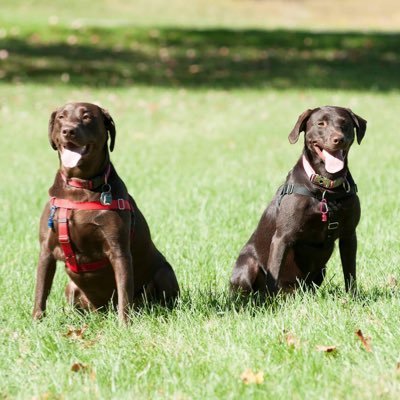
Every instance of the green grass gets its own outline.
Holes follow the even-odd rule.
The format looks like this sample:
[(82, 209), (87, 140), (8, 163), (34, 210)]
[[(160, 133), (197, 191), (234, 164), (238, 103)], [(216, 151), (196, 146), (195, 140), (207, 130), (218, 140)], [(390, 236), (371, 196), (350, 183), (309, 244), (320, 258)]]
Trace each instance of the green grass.
[[(398, 61), (397, 34), (326, 32), (322, 36), (309, 29), (304, 35), (311, 37), (310, 64), (301, 59), (305, 57), (303, 26), (296, 26), (296, 31), (262, 29), (257, 18), (245, 24), (238, 1), (231, 8), (217, 1), (215, 7), (226, 7), (228, 17), (220, 23), (204, 12), (191, 30), (190, 25), (196, 19), (186, 10), (187, 20), (176, 11), (177, 25), (173, 25), (173, 9), (158, 17), (153, 13), (129, 30), (124, 21), (133, 17), (125, 3), (102, 2), (91, 17), (86, 11), (87, 27), (76, 33), (79, 45), (63, 47), (71, 33), (70, 23), (81, 2), (72, 2), (70, 9), (56, 1), (46, 16), (41, 2), (22, 11), (22, 2), (7, 2), (2, 17), (7, 35), (0, 40), (10, 57), (0, 61), (0, 71), (7, 71), (0, 82), (1, 100), (0, 168), (2, 172), (0, 195), (0, 399), (84, 399), (214, 399), (273, 398), (316, 399), (397, 399), (400, 391), (399, 313), (400, 297), (399, 246), (400, 242), (398, 189), (400, 185), (397, 111), (400, 107), (398, 76), (388, 74), (392, 69), (380, 61), (388, 51), (395, 65)], [(42, 323), (31, 322), (38, 244), (37, 240), (38, 220), (57, 166), (57, 157), (47, 141), (47, 122), (52, 109), (72, 99), (99, 102), (110, 111), (117, 125), (116, 147), (111, 158), (149, 222), (155, 242), (175, 268), (183, 293), (174, 311), (149, 306), (132, 314), (132, 322), (126, 329), (119, 326), (115, 313), (81, 315), (67, 306), (62, 292), (67, 280), (61, 264), (48, 302), (48, 316)], [(290, 146), (287, 137), (299, 114), (306, 108), (328, 104), (346, 105), (369, 121), (363, 145), (354, 145), (350, 157), (351, 170), (359, 188), (363, 214), (358, 230), (359, 243), (358, 268), (360, 295), (354, 299), (344, 293), (338, 252), (329, 261), (326, 284), (314, 294), (302, 292), (264, 304), (235, 302), (228, 297), (227, 284), (235, 258), (257, 223), (262, 211), (300, 154), (301, 144)], [(267, 76), (250, 60), (261, 56), (263, 43), (277, 43), (276, 62), (301, 64), (307, 78), (304, 83), (288, 70), (282, 72), (290, 84), (280, 84), (279, 67)], [(172, 49), (173, 57), (182, 57), (176, 82), (166, 77), (163, 61), (157, 61), (159, 44)], [(147, 75), (131, 61), (130, 42), (136, 41), (141, 57), (148, 57), (151, 68)], [(183, 59), (191, 47), (197, 49), (196, 65), (203, 63), (208, 72), (191, 74)], [(103, 44), (99, 51), (119, 50), (109, 56), (114, 62), (96, 64), (100, 46), (90, 45), (90, 34), (99, 34)], [(247, 368), (264, 374), (262, 384), (244, 384), (240, 376)], [(344, 44), (347, 48), (343, 62), (331, 65), (328, 54)], [(371, 340), (372, 352), (367, 352), (354, 332), (359, 329)], [(209, 76), (225, 56), (228, 76)], [(55, 29), (48, 27), (47, 19), (57, 11), (61, 20)], [(319, 344), (337, 346), (335, 354), (316, 351)], [(313, 74), (314, 68), (328, 71), (329, 81)], [(352, 46), (364, 58), (361, 63), (350, 58)], [(236, 53), (243, 57), (243, 70), (234, 66)], [(104, 9), (113, 17), (95, 24)], [(71, 327), (86, 329), (82, 336), (71, 334)], [(371, 39), (374, 43), (369, 54), (362, 43)], [(60, 74), (69, 72), (70, 80), (61, 83)], [(67, 58), (59, 60), (60, 54), (67, 49)], [(246, 30), (246, 39), (241, 40), (241, 28)], [(294, 48), (293, 60), (285, 53)], [(29, 42), (36, 31), (36, 44)], [(82, 70), (73, 73), (74, 64)]]

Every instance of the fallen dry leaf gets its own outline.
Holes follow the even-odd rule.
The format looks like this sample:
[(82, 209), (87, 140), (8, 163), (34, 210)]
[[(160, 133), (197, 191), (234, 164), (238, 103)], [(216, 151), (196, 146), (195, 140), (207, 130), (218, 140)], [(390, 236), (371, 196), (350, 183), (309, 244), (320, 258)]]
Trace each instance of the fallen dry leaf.
[(365, 337), (360, 329), (358, 329), (355, 333), (356, 335), (359, 339), (363, 345), (366, 351), (368, 352), (372, 352), (371, 346), (370, 344), (371, 338), (369, 337)]
[(71, 35), (67, 37), (67, 43), (71, 46), (73, 46), (77, 44), (78, 43), (78, 39), (77, 36), (73, 35)]
[(393, 275), (389, 275), (387, 279), (387, 284), (389, 287), (389, 288), (393, 289), (397, 287), (398, 283), (398, 282), (397, 278)]
[(45, 393), (42, 393), (37, 396), (34, 396), (30, 399), (33, 400), (43, 400), (54, 399), (54, 395), (53, 394), (48, 392), (43, 392)]
[(96, 372), (92, 370), (91, 369), (90, 374), (89, 376), (91, 381), (94, 382), (96, 381)]
[(201, 72), (201, 66), (196, 64), (194, 64), (189, 66), (189, 70), (190, 74), (199, 74), (197, 73)]
[(0, 52), (0, 60), (6, 60), (9, 56), (9, 52), (5, 49), (1, 49)]
[(98, 340), (98, 336), (96, 339), (90, 340), (84, 340), (82, 343), (83, 347), (85, 348), (89, 348), (97, 344), (99, 339)]
[(219, 55), (223, 56), (224, 57), (228, 56), (230, 52), (230, 49), (227, 47), (220, 47), (218, 51)]
[(292, 334), (292, 333), (285, 330), (283, 331), (284, 335), (284, 341), (289, 347), (296, 348), (296, 349), (300, 347), (300, 340)]
[(88, 369), (88, 366), (84, 364), (78, 362), (71, 365), (71, 371), (75, 372), (84, 371)]
[(87, 325), (83, 325), (81, 328), (77, 328), (70, 326), (68, 329), (68, 330), (65, 335), (67, 337), (74, 340), (83, 340), (83, 335), (85, 331), (86, 331), (88, 327)]
[(261, 371), (255, 373), (249, 368), (247, 368), (241, 375), (241, 379), (246, 385), (251, 384), (262, 384), (264, 381), (264, 373)]
[(321, 352), (330, 353), (336, 353), (337, 351), (337, 347), (332, 345), (331, 346), (317, 345), (316, 347), (317, 351)]

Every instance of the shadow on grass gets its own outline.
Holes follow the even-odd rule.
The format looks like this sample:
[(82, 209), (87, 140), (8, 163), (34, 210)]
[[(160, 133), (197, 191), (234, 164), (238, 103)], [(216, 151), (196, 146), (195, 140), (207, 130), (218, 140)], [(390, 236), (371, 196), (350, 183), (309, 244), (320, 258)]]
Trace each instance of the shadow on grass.
[(176, 28), (142, 29), (124, 27), (112, 28), (95, 28), (85, 27), (73, 30), (60, 27), (50, 27), (38, 32), (26, 32), (0, 39), (0, 81), (11, 82), (59, 83), (102, 87), (114, 86), (149, 85), (165, 87), (211, 87), (227, 89), (238, 87), (305, 88), (345, 89), (386, 91), (400, 88), (400, 33), (317, 32), (281, 30), (180, 29)]
[[(353, 296), (345, 292), (342, 285), (328, 283), (324, 283), (322, 287), (316, 290), (304, 290), (300, 288), (294, 294), (272, 297), (267, 297), (254, 294), (247, 297), (232, 294), (227, 290), (221, 290), (211, 284), (208, 288), (195, 288), (182, 290), (179, 299), (168, 307), (163, 306), (156, 302), (145, 301), (132, 311), (132, 318), (161, 318), (166, 321), (179, 315), (186, 314), (209, 318), (215, 316), (236, 315), (245, 315), (255, 318), (261, 314), (266, 313), (273, 315), (290, 308), (296, 307), (299, 303), (304, 304), (304, 301), (314, 303), (337, 303), (338, 307), (346, 308), (358, 305), (364, 307), (380, 301), (400, 300), (400, 287), (393, 288), (381, 286), (375, 286), (368, 289), (360, 288), (357, 295)], [(109, 321), (114, 324), (118, 319), (116, 310), (113, 306), (96, 313), (78, 310), (70, 305), (64, 305), (51, 311), (52, 318), (43, 319), (56, 326), (59, 324), (67, 326), (79, 320), (81, 324), (86, 324), (92, 321)], [(31, 321), (30, 314), (26, 314), (27, 321)]]
[(306, 297), (313, 299), (317, 302), (321, 300), (337, 301), (342, 307), (346, 307), (352, 304), (366, 306), (382, 300), (389, 300), (395, 298), (400, 299), (400, 290), (392, 288), (375, 286), (369, 289), (359, 288), (357, 295), (353, 296), (345, 292), (343, 286), (329, 283), (316, 290), (308, 290), (298, 289), (295, 293), (288, 295), (280, 295), (273, 297), (269, 297), (261, 296), (256, 293), (246, 297), (237, 295), (233, 295), (227, 290), (222, 291), (216, 288), (186, 290), (182, 291), (180, 298), (173, 307), (166, 308), (154, 303), (146, 303), (134, 312), (138, 316), (162, 316), (167, 318), (174, 315), (174, 310), (178, 312), (182, 311), (204, 316), (219, 315), (223, 316), (228, 313), (244, 313), (252, 316), (256, 316), (265, 311), (269, 312), (274, 314), (287, 307), (291, 307)]
[(229, 290), (221, 290), (210, 286), (209, 288), (198, 288), (190, 290), (182, 290), (179, 299), (177, 299), (174, 305), (170, 307), (165, 307), (157, 303), (145, 302), (135, 310), (135, 315), (140, 316), (146, 315), (171, 316), (176, 312), (179, 313), (183, 311), (193, 314), (206, 316), (217, 315), (221, 316), (227, 313), (240, 313), (244, 312), (253, 316), (260, 313), (261, 310), (272, 310), (281, 307), (283, 303), (282, 298), (276, 297), (267, 297), (255, 293), (245, 296), (230, 293)]

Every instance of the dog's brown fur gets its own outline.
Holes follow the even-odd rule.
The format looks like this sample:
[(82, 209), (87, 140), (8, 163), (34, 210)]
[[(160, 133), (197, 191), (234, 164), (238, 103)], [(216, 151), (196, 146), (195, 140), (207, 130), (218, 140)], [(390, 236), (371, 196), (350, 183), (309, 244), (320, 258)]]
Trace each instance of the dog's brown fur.
[[(326, 265), (333, 251), (335, 239), (339, 239), (339, 245), (346, 290), (356, 289), (356, 256), (357, 246), (356, 227), (360, 218), (360, 206), (358, 196), (354, 193), (347, 195), (345, 186), (326, 191), (326, 198), (334, 220), (339, 224), (337, 229), (328, 230), (329, 222), (322, 222), (320, 204), (323, 189), (310, 182), (300, 158), (286, 178), (286, 184), (293, 184), (304, 188), (312, 195), (305, 195), (294, 193), (281, 196), (279, 190), (263, 214), (257, 228), (241, 252), (235, 264), (230, 282), (232, 289), (243, 293), (256, 292), (275, 294), (280, 290), (290, 291), (301, 282), (307, 286), (320, 285), (324, 278)], [(356, 134), (358, 143), (362, 141), (366, 128), (366, 121), (349, 110), (341, 107), (332, 107), (328, 106), (305, 111), (299, 118), (288, 138), (294, 144), (303, 130), (305, 134), (303, 154), (317, 173), (332, 180), (345, 176), (348, 181), (352, 181), (347, 162), (348, 152)], [(318, 155), (317, 148), (329, 151), (345, 151), (344, 169), (333, 174), (325, 169), (324, 161)]]
[[(144, 293), (148, 296), (163, 301), (175, 298), (178, 294), (179, 288), (173, 269), (152, 242), (149, 229), (144, 217), (132, 199), (135, 211), (103, 210), (99, 211), (73, 210), (69, 224), (70, 237), (79, 263), (95, 262), (105, 257), (109, 260), (109, 266), (93, 272), (75, 273), (66, 268), (70, 280), (66, 288), (66, 295), (69, 301), (81, 308), (94, 310), (107, 306), (111, 301), (118, 306), (119, 319), (126, 322), (129, 309)], [(82, 157), (77, 166), (68, 168), (61, 163), (53, 185), (49, 190), (50, 196), (80, 202), (99, 201), (101, 189), (91, 190), (72, 187), (66, 183), (61, 174), (69, 178), (90, 179), (103, 173), (110, 161), (107, 142), (110, 135), (110, 151), (113, 150), (116, 132), (114, 123), (107, 111), (95, 105), (87, 103), (70, 103), (53, 112), (49, 122), (49, 138), (51, 146), (60, 153), (64, 146), (73, 145), (81, 146), (88, 145), (87, 153)], [(50, 291), (56, 268), (56, 260), (64, 261), (64, 254), (59, 244), (57, 232), (57, 213), (54, 219), (54, 229), (50, 229), (47, 225), (51, 207), (46, 203), (40, 222), (40, 250), (33, 316), (36, 320), (43, 316), (46, 308), (46, 301)], [(113, 198), (130, 198), (125, 185), (112, 166), (108, 182), (112, 189)]]

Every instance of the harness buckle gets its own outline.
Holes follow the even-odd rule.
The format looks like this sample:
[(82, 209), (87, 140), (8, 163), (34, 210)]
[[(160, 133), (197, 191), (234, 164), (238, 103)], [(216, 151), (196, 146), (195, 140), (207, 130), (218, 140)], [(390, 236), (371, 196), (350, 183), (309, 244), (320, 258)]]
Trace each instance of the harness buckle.
[(330, 179), (318, 174), (313, 173), (309, 178), (311, 182), (320, 186), (326, 189), (332, 188), (334, 183), (334, 181), (330, 180)]
[(327, 229), (330, 230), (334, 230), (338, 228), (339, 226), (339, 222), (330, 222), (328, 225)]
[(349, 193), (351, 189), (350, 183), (349, 183), (347, 179), (345, 179), (345, 180), (342, 185), (343, 185), (344, 189), (345, 189), (346, 193)]
[(125, 204), (125, 203), (124, 199), (117, 199), (118, 207), (119, 210), (124, 210), (126, 209)]
[(68, 243), (70, 242), (69, 237), (68, 235), (59, 235), (59, 237), (58, 238), (60, 243)]
[(280, 206), (282, 199), (285, 195), (292, 194), (294, 190), (294, 186), (296, 186), (292, 183), (293, 184), (284, 184), (281, 189), (280, 194), (279, 192), (278, 206)]

